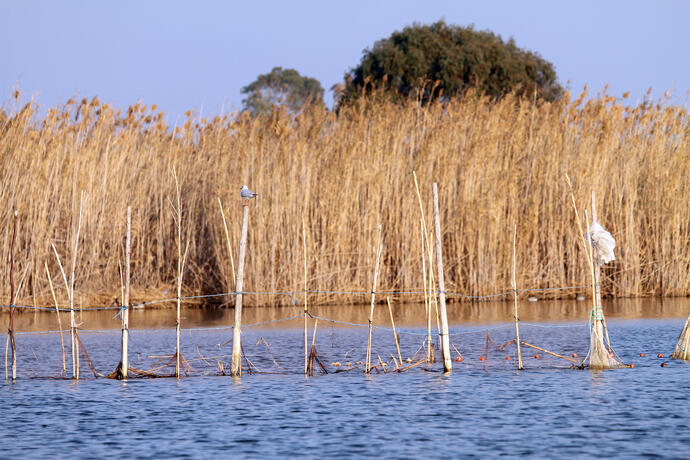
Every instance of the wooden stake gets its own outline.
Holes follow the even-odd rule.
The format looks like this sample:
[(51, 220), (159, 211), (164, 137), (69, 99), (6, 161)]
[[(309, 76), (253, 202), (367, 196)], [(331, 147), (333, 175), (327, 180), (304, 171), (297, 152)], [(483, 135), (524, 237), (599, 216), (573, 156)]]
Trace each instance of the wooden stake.
[(238, 258), (237, 276), (235, 284), (235, 292), (236, 290), (235, 304), (233, 338), (232, 359), (231, 376), (236, 377), (241, 376), (241, 329), (242, 317), (243, 295), (243, 283), (245, 259), (247, 240), (249, 212), (249, 207), (247, 203), (243, 203), (243, 216)]
[(9, 325), (8, 330), (8, 336), (11, 347), (12, 381), (16, 380), (16, 370), (17, 366), (16, 355), (16, 347), (14, 329), (15, 294), (14, 275), (14, 249), (16, 238), (16, 231), (18, 214), (16, 210), (14, 210), (13, 221), (13, 228), (10, 249), (9, 271), (10, 291)]
[(517, 225), (516, 223), (514, 227), (513, 244), (513, 282), (514, 306), (515, 329), (516, 335), (516, 340), (518, 359), (518, 370), (523, 370), (523, 366), (520, 341), (519, 330), (518, 301), (517, 277), (516, 272), (517, 272), (516, 259), (516, 245)]
[[(395, 342), (399, 360), (401, 364), (402, 362), (401, 353), (400, 351), (398, 337), (396, 330), (393, 316), (391, 306), (390, 299), (391, 298), (387, 297), (387, 303), (391, 321), (394, 337)], [(397, 363), (396, 366), (397, 368)]]
[(369, 373), (371, 365), (371, 346), (372, 340), (373, 318), (375, 303), (375, 294), (377, 286), (377, 283), (382, 247), (381, 235), (382, 231), (382, 225), (378, 224), (378, 235), (377, 252), (371, 297), (371, 305), (369, 319), (368, 341), (365, 368), (365, 373)]
[(65, 354), (63, 333), (62, 331), (60, 313), (58, 304), (53, 285), (52, 278), (47, 265), (47, 262), (44, 262), (44, 265), (48, 279), (52, 297), (54, 301), (58, 323), (59, 333), (60, 333), (62, 357), (63, 373), (66, 372), (66, 359)]
[(121, 367), (122, 379), (126, 380), (128, 373), (128, 324), (130, 301), (130, 267), (131, 245), (131, 207), (128, 205), (126, 215), (126, 230), (125, 253), (125, 280), (124, 293), (121, 318), (122, 322), (121, 349)]
[(434, 216), (435, 224), (437, 265), (439, 292), (441, 324), (441, 337), (442, 335), (441, 349), (444, 365), (444, 371), (448, 372), (452, 371), (452, 363), (450, 351), (446, 303), (444, 280), (444, 275), (442, 255), (442, 242), (438, 194), (438, 185), (434, 181), (433, 186)]

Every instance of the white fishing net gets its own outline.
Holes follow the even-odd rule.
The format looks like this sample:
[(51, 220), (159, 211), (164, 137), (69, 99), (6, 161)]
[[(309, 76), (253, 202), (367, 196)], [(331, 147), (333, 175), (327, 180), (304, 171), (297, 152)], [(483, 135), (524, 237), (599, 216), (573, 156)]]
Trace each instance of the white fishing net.
[(589, 367), (593, 369), (604, 369), (617, 368), (625, 366), (612, 349), (609, 338), (601, 302), (599, 272), (601, 266), (615, 260), (613, 251), (615, 247), (615, 239), (595, 220), (590, 226), (587, 238), (593, 246), (593, 257), (596, 271), (595, 304), (590, 313), (589, 323), (590, 331), (590, 346), (588, 355)]
[(601, 226), (602, 225), (595, 221), (590, 224), (588, 239), (592, 242), (591, 243), (594, 249), (595, 263), (600, 266), (615, 260), (614, 251), (616, 242), (612, 235)]

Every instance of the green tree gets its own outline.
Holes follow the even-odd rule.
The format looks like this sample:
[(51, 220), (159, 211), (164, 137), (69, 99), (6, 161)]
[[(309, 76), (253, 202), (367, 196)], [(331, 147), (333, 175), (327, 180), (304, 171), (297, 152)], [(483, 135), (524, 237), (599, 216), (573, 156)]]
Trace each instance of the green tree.
[(351, 101), (368, 92), (373, 88), (382, 89), (396, 98), (418, 96), (427, 101), (442, 97), (453, 97), (470, 88), (475, 88), (492, 97), (497, 98), (514, 91), (521, 95), (535, 96), (549, 100), (556, 100), (563, 92), (563, 88), (558, 84), (554, 66), (536, 53), (518, 48), (512, 38), (505, 43), (500, 36), (488, 31), (476, 31), (471, 27), (460, 27), (440, 21), (430, 25), (412, 25), (394, 33), (388, 38), (377, 41), (372, 49), (365, 49), (360, 64), (345, 74), (345, 83), (340, 98), (340, 103)]
[(283, 105), (295, 113), (299, 112), (308, 101), (314, 104), (323, 105), (324, 91), (319, 81), (313, 78), (302, 76), (294, 69), (284, 69), (280, 67), (274, 67), (270, 73), (259, 75), (255, 81), (241, 89), (241, 93), (247, 95), (243, 102), (244, 108), (254, 114), (270, 112), (274, 106)]

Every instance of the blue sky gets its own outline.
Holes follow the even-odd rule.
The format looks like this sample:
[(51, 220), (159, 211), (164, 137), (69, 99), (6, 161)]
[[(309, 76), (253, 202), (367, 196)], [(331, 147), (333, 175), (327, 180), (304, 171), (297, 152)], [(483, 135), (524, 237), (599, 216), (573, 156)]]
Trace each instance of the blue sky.
[[(363, 50), (412, 22), (429, 23), (442, 19), (451, 24), (474, 25), (476, 29), (493, 31), (506, 39), (513, 37), (518, 45), (537, 52), (555, 65), (561, 83), (578, 94), (586, 83), (594, 94), (609, 83), (609, 93), (618, 96), (630, 90), (632, 103), (640, 101), (650, 86), (656, 99), (671, 89), (671, 103), (686, 105), (690, 83), (690, 2), (678, 0), (638, 1), (423, 1), (266, 1), (76, 1), (0, 0), (0, 103), (8, 101), (15, 86), (21, 90), (24, 102), (33, 96), (43, 108), (66, 100), (72, 96), (93, 97), (123, 108), (138, 101), (161, 106), (173, 124), (187, 108), (209, 115), (242, 107), (240, 89), (275, 66), (289, 67), (319, 80), (324, 88), (342, 81), (344, 73), (359, 62)], [(330, 103), (332, 96), (327, 90), (326, 99)]]

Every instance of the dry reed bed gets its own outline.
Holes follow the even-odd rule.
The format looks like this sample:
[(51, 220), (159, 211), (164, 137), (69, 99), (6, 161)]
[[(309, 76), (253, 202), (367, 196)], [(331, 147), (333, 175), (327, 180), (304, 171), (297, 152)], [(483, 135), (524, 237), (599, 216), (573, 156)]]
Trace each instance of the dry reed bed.
[[(282, 110), (256, 120), (240, 114), (202, 121), (190, 114), (182, 127), (167, 126), (155, 106), (134, 105), (123, 115), (96, 99), (72, 102), (51, 110), (39, 121), (35, 105), (16, 109), (0, 125), (0, 255), (3, 261), (0, 294), (5, 304), (9, 289), (7, 279), (12, 208), (19, 209), (18, 277), (26, 273), (19, 304), (52, 304), (43, 263), (57, 276), (57, 267), (48, 242), (53, 241), (66, 261), (75, 235), (81, 190), (86, 196), (77, 271), (77, 304), (108, 303), (121, 296), (119, 267), (123, 262), (125, 206), (132, 205), (132, 300), (174, 297), (177, 257), (173, 211), (175, 184), (170, 170), (175, 166), (182, 190), (183, 238), (190, 241), (184, 293), (191, 294), (232, 290), (229, 259), (216, 197), (222, 198), (229, 222), (233, 251), (237, 251), (241, 213), (238, 190), (244, 182), (261, 195), (251, 206), (245, 289), (253, 292), (302, 289), (301, 218), (306, 217), (310, 290), (369, 289), (373, 270), (377, 224), (382, 222), (384, 245), (380, 290), (421, 289), (419, 213), (412, 176), (416, 170), (426, 204), (426, 216), (431, 216), (431, 183), (439, 182), (447, 290), (475, 295), (503, 291), (512, 284), (512, 225), (518, 222), (518, 280), (520, 287), (552, 287), (587, 283), (587, 271), (577, 247), (577, 237), (564, 173), (573, 179), (578, 206), (586, 207), (591, 188), (597, 192), (602, 223), (616, 238), (618, 260), (604, 269), (604, 291), (617, 296), (690, 295), (690, 131), (687, 112), (679, 107), (648, 104), (627, 108), (606, 95), (594, 99), (535, 104), (508, 97), (497, 103), (477, 97), (421, 108), (412, 104), (402, 107), (383, 102), (343, 110), (339, 115), (313, 108), (294, 119)], [(286, 297), (250, 296), (247, 304), (289, 303)], [(311, 302), (366, 301), (366, 297), (321, 296)], [(67, 297), (64, 287), (56, 281), (60, 303)]]

